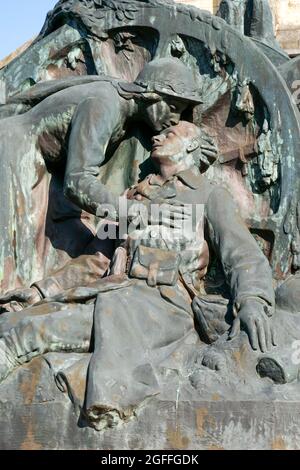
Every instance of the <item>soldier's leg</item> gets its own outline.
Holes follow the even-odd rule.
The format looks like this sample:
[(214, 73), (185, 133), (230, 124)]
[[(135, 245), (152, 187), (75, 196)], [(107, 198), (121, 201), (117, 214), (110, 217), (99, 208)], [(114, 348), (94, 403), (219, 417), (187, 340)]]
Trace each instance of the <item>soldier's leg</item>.
[(61, 312), (70, 308), (67, 304), (65, 304), (58, 302), (46, 302), (41, 304), (28, 307), (20, 311), (8, 312), (2, 313), (0, 316), (0, 338), (8, 331), (14, 327), (23, 319), (30, 317), (36, 316), (49, 315), (50, 313)]
[(48, 352), (88, 352), (90, 347), (93, 322), (93, 315), (94, 305), (74, 305), (67, 309), (46, 314), (32, 316), (28, 315), (20, 320), (13, 328), (4, 333), (0, 341), (0, 382), (4, 380), (16, 367), (30, 361), (33, 358)]

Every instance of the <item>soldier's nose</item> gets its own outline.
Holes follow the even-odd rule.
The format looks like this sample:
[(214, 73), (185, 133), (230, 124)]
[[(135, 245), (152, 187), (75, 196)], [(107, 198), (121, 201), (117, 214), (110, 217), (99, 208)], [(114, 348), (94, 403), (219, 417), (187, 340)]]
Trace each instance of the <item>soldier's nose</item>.
[(157, 135), (153, 137), (152, 140), (152, 144), (154, 144), (159, 143), (161, 139), (160, 140), (161, 136)]
[(177, 125), (179, 123), (180, 117), (174, 117), (170, 119), (170, 125), (173, 126)]

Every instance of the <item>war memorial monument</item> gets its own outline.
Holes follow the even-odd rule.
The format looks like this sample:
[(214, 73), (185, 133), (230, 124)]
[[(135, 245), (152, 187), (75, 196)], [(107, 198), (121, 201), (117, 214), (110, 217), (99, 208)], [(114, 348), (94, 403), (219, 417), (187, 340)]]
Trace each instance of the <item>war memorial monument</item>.
[(60, 0), (48, 14), (43, 27), (33, 43), (0, 71), (0, 449), (300, 449), (300, 127), (299, 58), (291, 59), (276, 41), (268, 0), (222, 0), (217, 15), (169, 0)]

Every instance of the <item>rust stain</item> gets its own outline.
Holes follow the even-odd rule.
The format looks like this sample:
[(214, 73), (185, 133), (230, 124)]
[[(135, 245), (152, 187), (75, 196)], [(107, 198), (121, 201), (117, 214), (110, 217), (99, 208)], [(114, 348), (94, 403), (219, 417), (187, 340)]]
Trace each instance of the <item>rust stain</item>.
[(277, 277), (274, 277), (278, 280), (284, 279), (284, 273), (282, 271), (280, 264), (276, 264), (275, 269), (275, 276)]
[(30, 418), (28, 425), (25, 438), (20, 448), (22, 450), (42, 450), (43, 446), (35, 441), (34, 423), (33, 422)]
[(214, 451), (226, 450), (221, 446), (220, 446), (213, 444), (214, 445), (210, 445), (207, 450)]
[(244, 368), (245, 366), (245, 361), (247, 353), (247, 350), (245, 345), (244, 345), (238, 350), (233, 352), (232, 356), (238, 365), (239, 367)]
[(236, 361), (239, 366), (241, 366), (241, 352), (239, 349), (238, 351), (234, 351), (232, 355), (233, 355), (234, 360)]
[(79, 61), (76, 63), (76, 67), (74, 70), (70, 68), (67, 66), (60, 66), (56, 63), (52, 63), (48, 65), (47, 70), (47, 72), (51, 80), (56, 79), (62, 79), (71, 76), (86, 75), (87, 71), (83, 56), (81, 56), (81, 61), (79, 57)]
[(220, 401), (221, 399), (220, 395), (218, 393), (214, 393), (212, 396), (212, 400), (215, 401)]
[(82, 368), (80, 364), (80, 363), (68, 377), (68, 380), (70, 384), (74, 394), (74, 398), (76, 398), (80, 401), (83, 402), (85, 397), (86, 389), (86, 375), (82, 373)]
[(27, 369), (28, 373), (25, 375), (20, 385), (20, 390), (24, 397), (24, 405), (32, 404), (35, 396), (36, 388), (39, 382), (41, 373), (42, 366), (42, 362), (39, 358), (35, 358), (29, 365), (23, 367)]
[(105, 308), (104, 311), (105, 314), (109, 316), (112, 316), (113, 314), (113, 310), (110, 308)]
[[(3, 273), (5, 273), (5, 277), (2, 279), (0, 279), (0, 290), (5, 291), (7, 291), (15, 287), (15, 282), (16, 266), (14, 258), (11, 256), (9, 256), (4, 259), (4, 264)], [(16, 289), (18, 287), (22, 287), (22, 285), (16, 285)]]
[[(67, 333), (69, 329), (68, 323), (66, 321), (62, 321), (64, 322), (61, 322), (60, 327), (61, 332)], [(45, 333), (45, 331), (42, 332)]]
[(56, 135), (52, 130), (51, 132), (47, 130), (38, 135), (38, 140), (37, 145), (42, 151), (43, 155), (46, 155), (48, 159), (53, 160), (57, 160), (58, 161), (61, 154), (62, 148), (62, 144), (61, 140), (58, 135)]
[(171, 299), (176, 297), (176, 292), (172, 288), (165, 286), (163, 286), (163, 293)]
[(175, 429), (169, 427), (167, 431), (167, 436), (168, 442), (174, 450), (175, 449), (187, 449), (188, 446), (190, 441), (189, 440), (186, 436), (183, 436), (179, 428)]
[(199, 437), (203, 437), (205, 430), (204, 428), (206, 419), (208, 415), (208, 410), (205, 408), (200, 408), (196, 410), (196, 420), (197, 434)]
[(16, 212), (17, 213), (19, 217), (23, 217), (25, 215), (26, 211), (26, 200), (24, 195), (21, 191), (17, 193), (17, 197)]
[[(42, 361), (38, 358), (32, 361), (30, 365), (24, 366), (28, 373), (24, 376), (21, 384), (20, 385), (20, 390), (24, 397), (24, 405), (32, 404), (35, 396), (37, 386), (40, 380), (41, 371), (42, 367)], [(43, 446), (34, 439), (36, 439), (36, 435), (34, 423), (31, 416), (30, 416), (23, 419), (26, 429), (26, 434), (23, 442), (20, 446), (21, 450), (42, 450)]]
[(77, 381), (77, 392), (80, 397), (84, 400), (86, 389), (86, 378), (81, 376), (80, 376)]
[(275, 438), (272, 443), (272, 450), (286, 450), (286, 446), (284, 440), (281, 436), (279, 436)]
[(29, 40), (9, 55), (4, 58), (4, 59), (0, 61), (0, 69), (1, 69), (7, 65), (14, 59), (27, 49), (29, 48), (29, 47), (32, 43), (34, 39), (34, 38), (30, 40)]
[(214, 416), (210, 415), (208, 415), (207, 420), (207, 425), (211, 428), (216, 428), (216, 418)]

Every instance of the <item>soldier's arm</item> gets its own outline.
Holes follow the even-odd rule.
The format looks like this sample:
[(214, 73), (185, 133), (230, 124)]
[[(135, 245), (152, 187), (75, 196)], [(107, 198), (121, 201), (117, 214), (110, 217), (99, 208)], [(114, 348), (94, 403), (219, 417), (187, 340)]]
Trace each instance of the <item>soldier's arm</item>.
[(42, 298), (48, 298), (60, 293), (71, 288), (88, 286), (103, 277), (109, 266), (110, 260), (103, 254), (99, 252), (92, 255), (82, 255), (75, 259), (70, 260), (64, 267), (52, 273), (52, 275), (40, 281), (34, 283), (32, 286), (38, 289)]
[(269, 349), (274, 342), (272, 327), (269, 321), (275, 302), (271, 270), (267, 259), (258, 246), (241, 217), (238, 209), (229, 193), (224, 188), (215, 188), (209, 197), (206, 207), (206, 217), (209, 229), (210, 237), (216, 252), (222, 264), (225, 276), (230, 287), (232, 296), (235, 306), (236, 319), (231, 333), (231, 337), (235, 336), (241, 328), (246, 331), (253, 349), (259, 348), (263, 351)]
[(83, 255), (71, 260), (62, 268), (55, 271), (49, 276), (32, 284), (30, 288), (20, 288), (6, 293), (0, 296), (0, 303), (6, 311), (18, 311), (35, 304), (46, 298), (49, 298), (62, 293), (69, 289), (79, 287), (87, 287), (101, 279), (108, 269), (111, 260), (101, 252), (98, 252), (90, 255)]
[[(117, 208), (118, 198), (105, 187), (98, 179), (101, 164), (104, 162), (106, 150), (108, 145), (121, 117), (120, 112), (118, 98), (114, 96), (114, 90), (109, 101), (108, 97), (103, 96), (87, 98), (79, 104), (72, 120), (68, 148), (68, 156), (65, 174), (64, 191), (66, 196), (81, 208), (87, 212), (101, 216), (105, 216), (107, 207)], [(116, 218), (113, 209), (111, 214), (109, 211), (106, 215), (111, 218)]]
[(222, 188), (215, 188), (209, 198), (206, 207), (206, 218), (208, 223), (209, 233), (212, 242), (216, 252), (220, 260), (235, 303), (238, 308), (245, 299), (250, 298), (255, 298), (263, 300), (271, 307), (274, 305), (274, 292), (272, 284), (272, 273), (267, 259), (257, 244), (240, 215), (239, 210), (228, 191)]

